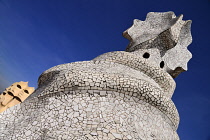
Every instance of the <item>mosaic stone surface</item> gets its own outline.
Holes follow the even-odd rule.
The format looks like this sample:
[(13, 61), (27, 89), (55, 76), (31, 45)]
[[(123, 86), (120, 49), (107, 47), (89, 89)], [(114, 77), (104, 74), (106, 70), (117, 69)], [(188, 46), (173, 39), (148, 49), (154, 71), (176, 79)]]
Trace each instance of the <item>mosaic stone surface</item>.
[(179, 122), (179, 116), (176, 108), (171, 98), (174, 92), (175, 84), (174, 77), (186, 70), (187, 61), (192, 57), (186, 47), (191, 42), (190, 27), (190, 21), (184, 21), (179, 17), (175, 17), (174, 12), (168, 12), (164, 13), (149, 13), (145, 21), (134, 20), (134, 25), (124, 32), (124, 36), (132, 41), (125, 51), (116, 51), (103, 54), (90, 61), (77, 62), (59, 65), (49, 69), (42, 73), (38, 80), (39, 85), (35, 92), (27, 99), (22, 103), (12, 107), (0, 114), (0, 139), (31, 140), (70, 140), (68, 139), (83, 140), (97, 139), (104, 140), (126, 140), (130, 139), (143, 140), (178, 140), (179, 138), (176, 132)]

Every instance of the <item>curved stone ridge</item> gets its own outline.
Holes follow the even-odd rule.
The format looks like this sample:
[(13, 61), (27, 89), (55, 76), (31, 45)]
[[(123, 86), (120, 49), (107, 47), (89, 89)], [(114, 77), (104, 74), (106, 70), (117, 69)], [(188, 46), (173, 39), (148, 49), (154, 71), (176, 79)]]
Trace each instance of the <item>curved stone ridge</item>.
[[(134, 25), (123, 34), (131, 40), (131, 45), (127, 48), (127, 52), (123, 51), (116, 51), (103, 54), (90, 61), (77, 62), (59, 65), (51, 68), (42, 73), (38, 80), (38, 87), (32, 95), (22, 103), (12, 107), (0, 114), (0, 139), (100, 139), (107, 140), (122, 139), (126, 140), (131, 139), (145, 139), (178, 140), (179, 138), (176, 132), (179, 122), (179, 115), (175, 106), (171, 99), (176, 85), (173, 79), (183, 70), (190, 56), (186, 48), (186, 44), (189, 45), (191, 36), (189, 31), (190, 23), (182, 20), (182, 16), (177, 17), (171, 12), (164, 13), (149, 13), (145, 22), (134, 20)], [(138, 27), (149, 29), (148, 31), (143, 31)], [(175, 52), (181, 53), (175, 58)]]
[[(168, 73), (167, 73), (162, 69), (160, 69), (159, 63), (156, 63), (156, 64), (152, 62), (147, 59), (142, 59), (141, 57), (143, 56), (139, 56), (133, 53), (121, 52), (109, 52), (111, 53), (107, 53), (96, 58), (93, 60), (102, 60), (109, 61), (117, 63), (128, 66), (134, 69), (142, 72), (151, 78), (160, 86), (163, 91), (165, 95), (163, 96), (168, 96), (166, 97), (171, 98), (175, 88), (175, 84), (174, 81)], [(143, 50), (143, 52), (148, 52), (148, 50)]]
[[(88, 70), (83, 69), (85, 70), (74, 69), (70, 71), (66, 71), (64, 75), (59, 75), (59, 80), (64, 82), (60, 83), (57, 83), (57, 85), (52, 84), (47, 88), (45, 92), (44, 92), (37, 97), (39, 97), (56, 92), (65, 92), (66, 87), (70, 90), (92, 90), (109, 91), (113, 91), (126, 94), (127, 95), (138, 98), (138, 100), (142, 100), (157, 108), (165, 114), (172, 123), (170, 122), (171, 123), (174, 130), (176, 130), (179, 122), (179, 117), (176, 108), (170, 98), (166, 97), (160, 87), (152, 85), (148, 80), (149, 80), (145, 75), (145, 78), (134, 77), (129, 75), (118, 73), (112, 73), (108, 72), (108, 73), (101, 70), (99, 71), (88, 68)], [(105, 63), (100, 61), (95, 66), (93, 63), (92, 67), (99, 67), (106, 64), (110, 65), (109, 63)], [(80, 66), (84, 65), (81, 63), (79, 63), (79, 67)], [(96, 77), (94, 78), (91, 77)], [(53, 90), (50, 89), (55, 89)]]
[[(39, 79), (39, 85), (41, 88), (45, 82), (49, 80), (51, 73), (55, 73), (59, 71), (63, 72), (57, 75), (52, 75), (51, 79), (57, 79), (54, 77), (59, 77), (62, 83), (56, 83), (56, 85), (52, 84), (41, 94), (38, 96), (41, 96), (55, 92), (64, 92), (66, 88), (73, 90), (77, 89), (84, 90), (97, 90), (114, 91), (122, 93), (127, 93), (128, 95), (137, 97), (142, 100), (154, 106), (163, 112), (172, 122), (172, 126), (174, 130), (176, 130), (179, 122), (179, 117), (176, 108), (171, 100), (171, 98), (175, 88), (175, 83), (171, 76), (162, 68), (162, 70), (159, 65), (161, 59), (156, 57), (159, 61), (152, 59), (153, 51), (156, 56), (159, 51), (156, 49), (146, 50), (148, 49), (142, 49), (137, 52), (139, 53), (121, 52), (112, 52), (101, 55), (93, 60), (94, 61), (79, 62), (68, 64), (60, 65), (52, 68), (48, 70), (41, 75)], [(151, 59), (145, 58), (141, 55), (138, 55), (146, 52), (150, 52)], [(131, 70), (141, 72), (134, 75), (129, 74)]]
[(5, 128), (0, 130), (0, 138), (5, 140), (18, 139), (22, 139), (37, 140), (42, 139), (46, 140), (61, 139), (71, 139), (75, 140), (79, 139), (86, 140), (93, 140), (97, 139), (104, 140), (113, 140), (120, 139), (124, 140), (147, 139), (175, 140), (179, 139), (175, 131), (171, 131), (171, 126), (165, 121), (167, 120), (161, 112), (154, 107), (143, 101), (125, 94), (119, 94), (118, 92), (110, 91), (84, 90), (65, 90), (66, 93), (58, 92), (40, 97), (35, 97), (9, 109), (0, 114), (1, 122), (0, 128)]

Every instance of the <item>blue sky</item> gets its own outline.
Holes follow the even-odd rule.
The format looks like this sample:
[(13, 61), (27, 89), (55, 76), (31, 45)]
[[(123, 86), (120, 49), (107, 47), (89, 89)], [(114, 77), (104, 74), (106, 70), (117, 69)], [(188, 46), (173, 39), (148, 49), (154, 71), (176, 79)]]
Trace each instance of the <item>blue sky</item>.
[(29, 81), (29, 85), (37, 88), (37, 79), (42, 72), (56, 65), (60, 64), (86, 60), (90, 60), (103, 53), (113, 51), (121, 51), (125, 49), (128, 44), (128, 40), (122, 37), (122, 32), (131, 26), (134, 19), (145, 20), (147, 12), (159, 12), (174, 11), (176, 15), (184, 14), (184, 20), (192, 20), (192, 29), (193, 43), (187, 48), (192, 52), (193, 57), (188, 64), (188, 71), (183, 73), (176, 78), (177, 86), (173, 99), (179, 111), (181, 120), (178, 131), (181, 140), (210, 140), (210, 84), (209, 80), (210, 64), (210, 34), (209, 36), (210, 28), (210, 1), (204, 0), (153, 0), (68, 0), (0, 0), (0, 91), (15, 82), (22, 81)]

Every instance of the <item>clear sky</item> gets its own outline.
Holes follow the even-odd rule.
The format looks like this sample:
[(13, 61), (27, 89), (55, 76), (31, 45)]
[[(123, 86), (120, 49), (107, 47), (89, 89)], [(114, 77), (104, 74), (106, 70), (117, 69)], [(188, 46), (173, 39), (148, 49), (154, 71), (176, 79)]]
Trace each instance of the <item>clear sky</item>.
[(181, 118), (178, 133), (181, 140), (210, 140), (210, 75), (210, 23), (210, 1), (204, 0), (0, 0), (0, 91), (9, 86), (14, 82), (25, 81), (29, 81), (29, 85), (37, 88), (37, 79), (42, 72), (56, 65), (60, 64), (86, 60), (90, 60), (103, 53), (113, 51), (121, 51), (125, 49), (129, 41), (122, 37), (122, 32), (131, 26), (134, 19), (145, 20), (147, 12), (161, 12), (174, 11), (176, 15), (184, 14), (184, 20), (192, 20), (192, 29), (193, 43), (187, 48), (192, 52), (193, 57), (188, 64), (188, 71), (183, 73), (176, 78), (177, 86), (173, 99), (178, 109)]

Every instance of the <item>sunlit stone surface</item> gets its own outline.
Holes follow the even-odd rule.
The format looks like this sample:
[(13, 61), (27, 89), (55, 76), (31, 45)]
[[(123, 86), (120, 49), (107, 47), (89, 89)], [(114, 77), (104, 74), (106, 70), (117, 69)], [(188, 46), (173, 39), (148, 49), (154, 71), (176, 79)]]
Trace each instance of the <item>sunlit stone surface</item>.
[(13, 106), (23, 102), (26, 98), (34, 92), (34, 88), (32, 87), (28, 87), (28, 82), (26, 82), (20, 81), (22, 82), (17, 82), (12, 84), (12, 85), (5, 89), (5, 91), (1, 94), (0, 95), (0, 113), (1, 113), (7, 109)]
[(60, 65), (54, 67), (42, 73), (38, 80), (39, 84), (38, 88), (27, 100), (20, 104), (12, 107), (0, 114), (0, 139), (8, 140), (13, 139), (17, 140), (30, 139), (41, 139), (45, 140), (58, 139), (62, 140), (67, 139), (83, 140), (90, 139), (125, 139), (150, 140), (154, 139), (163, 140), (177, 140), (179, 138), (176, 132), (179, 122), (179, 116), (176, 108), (171, 99), (175, 88), (175, 83), (173, 78), (187, 69), (187, 62), (191, 57), (191, 53), (187, 50), (187, 46), (191, 43), (190, 25), (192, 21), (183, 21), (182, 16), (176, 17), (173, 12), (159, 13), (150, 12), (145, 21), (134, 20), (134, 25), (122, 34), (131, 41), (126, 51), (119, 51), (106, 53), (101, 55), (90, 61), (78, 62)]

